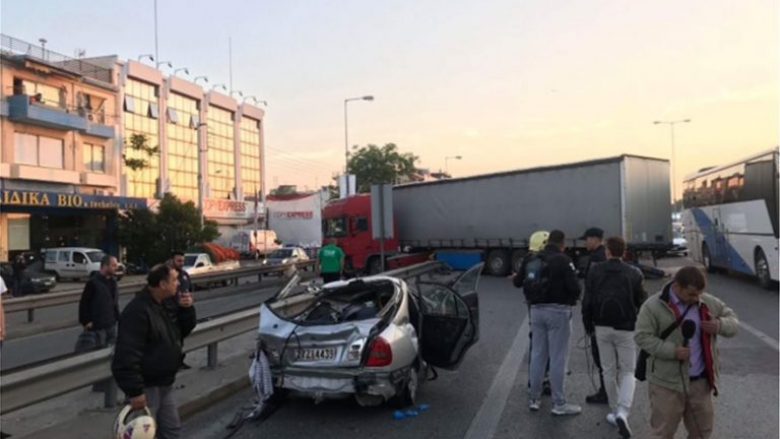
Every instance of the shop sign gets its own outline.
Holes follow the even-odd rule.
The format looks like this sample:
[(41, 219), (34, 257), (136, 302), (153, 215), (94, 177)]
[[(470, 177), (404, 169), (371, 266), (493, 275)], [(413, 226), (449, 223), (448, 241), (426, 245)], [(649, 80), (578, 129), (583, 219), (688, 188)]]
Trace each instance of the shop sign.
[(146, 199), (125, 197), (118, 197), (94, 195), (37, 191), (11, 190), (3, 190), (0, 194), (0, 206), (18, 206), (64, 208), (99, 209), (132, 209), (147, 208), (147, 204)]
[(223, 199), (204, 199), (204, 216), (211, 218), (224, 218), (245, 219), (253, 217), (253, 209), (250, 210), (249, 203), (242, 201)]

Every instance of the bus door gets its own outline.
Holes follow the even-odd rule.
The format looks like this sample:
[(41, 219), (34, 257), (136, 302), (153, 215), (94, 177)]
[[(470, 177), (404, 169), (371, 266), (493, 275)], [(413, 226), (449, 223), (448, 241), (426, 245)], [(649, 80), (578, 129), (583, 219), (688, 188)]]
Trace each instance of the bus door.
[(728, 248), (727, 231), (721, 213), (721, 207), (713, 207), (713, 232), (715, 240), (712, 251), (712, 259), (713, 265), (724, 267), (729, 267), (729, 253)]

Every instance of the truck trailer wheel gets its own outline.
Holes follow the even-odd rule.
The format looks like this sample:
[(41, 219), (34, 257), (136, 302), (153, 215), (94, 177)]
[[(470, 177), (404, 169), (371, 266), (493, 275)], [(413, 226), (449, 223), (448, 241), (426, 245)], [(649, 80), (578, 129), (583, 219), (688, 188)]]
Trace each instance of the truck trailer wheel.
[(487, 262), (487, 270), (490, 275), (497, 276), (505, 276), (508, 274), (510, 267), (510, 259), (507, 251), (499, 249), (492, 250), (488, 253)]
[(522, 267), (523, 258), (528, 253), (524, 250), (515, 249), (517, 250), (513, 250), (511, 259), (512, 263), (512, 273), (519, 273)]

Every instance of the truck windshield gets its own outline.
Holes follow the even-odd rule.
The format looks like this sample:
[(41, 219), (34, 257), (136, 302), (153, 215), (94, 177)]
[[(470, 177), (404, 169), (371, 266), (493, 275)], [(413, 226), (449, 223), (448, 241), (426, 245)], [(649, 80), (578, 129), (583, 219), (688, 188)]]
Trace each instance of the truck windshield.
[(193, 255), (191, 256), (185, 256), (184, 262), (184, 266), (194, 266), (197, 258), (198, 257)]
[(324, 235), (327, 237), (343, 237), (347, 235), (346, 220), (345, 216), (340, 218), (328, 219), (324, 220)]
[(94, 263), (97, 262), (101, 262), (102, 259), (105, 255), (105, 253), (101, 251), (93, 251), (91, 252), (87, 252), (87, 255), (90, 261)]

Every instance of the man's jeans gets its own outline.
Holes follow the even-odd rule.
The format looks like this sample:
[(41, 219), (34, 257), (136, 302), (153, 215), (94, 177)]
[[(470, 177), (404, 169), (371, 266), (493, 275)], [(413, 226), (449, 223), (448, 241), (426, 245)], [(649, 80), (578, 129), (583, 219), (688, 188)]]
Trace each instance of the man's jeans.
[(98, 348), (103, 348), (107, 347), (116, 343), (117, 333), (117, 326), (115, 325), (110, 327), (102, 329), (96, 329), (92, 331), (96, 333), (98, 341)]
[(530, 399), (537, 400), (541, 397), (545, 367), (549, 357), (550, 363), (549, 375), (551, 384), (553, 401), (554, 405), (562, 405), (566, 403), (564, 380), (566, 372), (571, 328), (572, 306), (553, 304), (531, 305), (532, 345), (530, 379), (531, 383), (530, 394)]
[(616, 330), (612, 327), (596, 326), (595, 333), (602, 362), (604, 379), (609, 402), (613, 413), (628, 416), (632, 404), (635, 387), (634, 371), (636, 362), (636, 346), (634, 340), (634, 331)]
[(177, 407), (173, 394), (173, 386), (161, 386), (157, 387), (146, 387), (144, 390), (146, 396), (147, 404), (153, 415), (157, 423), (156, 439), (179, 439), (181, 432), (181, 424)]

